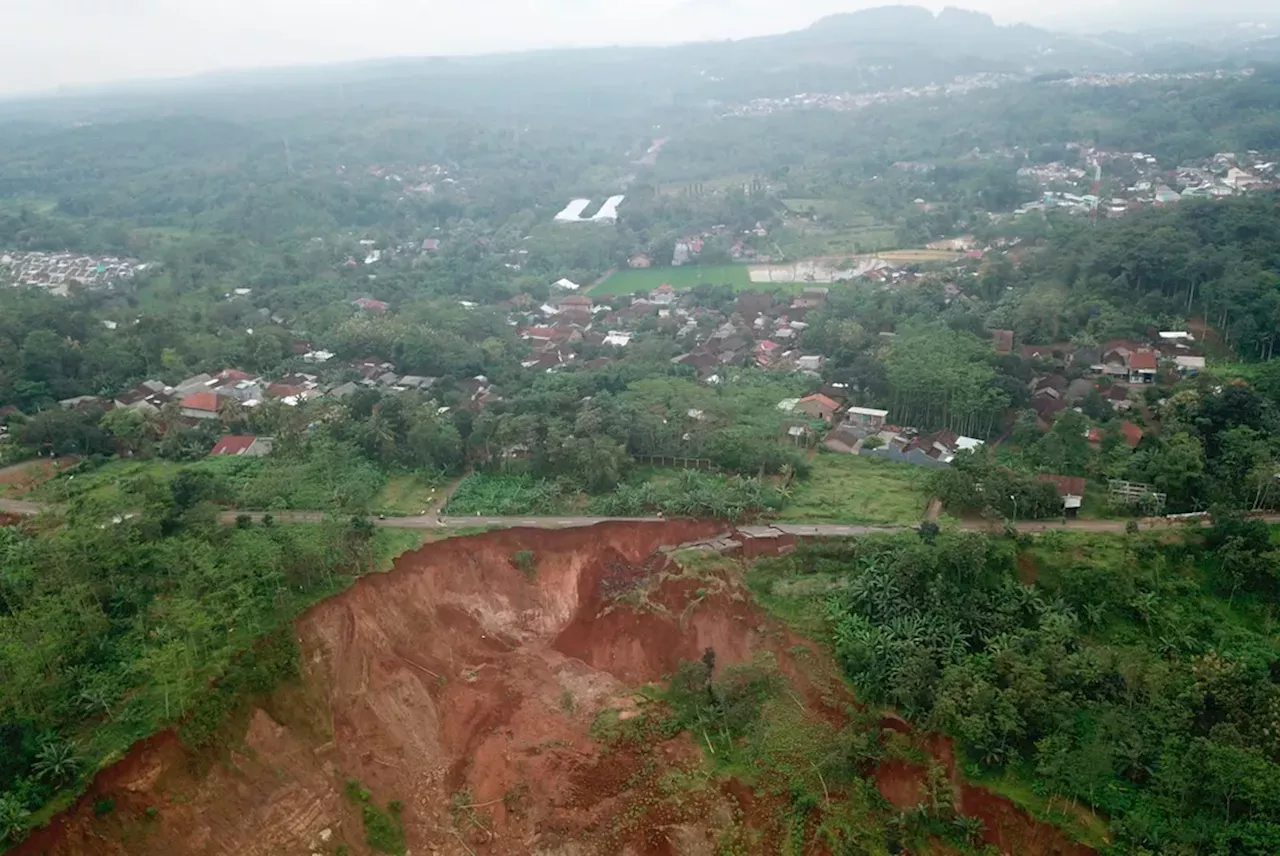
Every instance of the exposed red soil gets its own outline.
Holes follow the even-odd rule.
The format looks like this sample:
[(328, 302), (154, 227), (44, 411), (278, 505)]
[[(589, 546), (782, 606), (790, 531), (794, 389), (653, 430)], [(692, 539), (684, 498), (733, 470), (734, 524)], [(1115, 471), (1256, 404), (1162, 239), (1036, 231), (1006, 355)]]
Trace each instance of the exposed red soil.
[(0, 469), (0, 495), (18, 496), (49, 480), (58, 472), (75, 464), (78, 459), (73, 456), (63, 456), (56, 458), (43, 458), (19, 463)]
[[(769, 651), (811, 709), (836, 720), (848, 694), (795, 652), (802, 641), (757, 608), (741, 589), (722, 578), (677, 576), (657, 548), (707, 538), (719, 528), (712, 522), (670, 521), (651, 524), (607, 524), (572, 531), (508, 530), (432, 543), (400, 559), (391, 573), (363, 578), (349, 591), (314, 607), (296, 623), (305, 674), (300, 686), (282, 688), (252, 713), (235, 748), (216, 758), (195, 756), (170, 733), (146, 741), (98, 777), (86, 798), (13, 851), (21, 856), (334, 854), (341, 844), (354, 856), (368, 854), (358, 810), (343, 793), (346, 777), (358, 778), (380, 804), (401, 800), (408, 847), (415, 854), (709, 854), (735, 812), (753, 829), (773, 812), (751, 789), (728, 783), (681, 802), (657, 799), (663, 772), (697, 767), (703, 750), (685, 736), (645, 746), (607, 749), (591, 735), (595, 715), (608, 707), (628, 718), (638, 705), (628, 686), (659, 679), (710, 646), (723, 666)], [(959, 795), (962, 810), (984, 818), (989, 839), (1007, 852), (1036, 856), (1089, 854), (1088, 848), (1064, 849), (1060, 833), (1040, 826), (1008, 802), (965, 785)], [(893, 804), (906, 807), (919, 797), (922, 771), (885, 765), (876, 779)], [(522, 549), (534, 552), (534, 572), (523, 574), (512, 557)], [(928, 744), (954, 770), (947, 743), (940, 738)], [(115, 810), (95, 818), (94, 804), (109, 797)]]

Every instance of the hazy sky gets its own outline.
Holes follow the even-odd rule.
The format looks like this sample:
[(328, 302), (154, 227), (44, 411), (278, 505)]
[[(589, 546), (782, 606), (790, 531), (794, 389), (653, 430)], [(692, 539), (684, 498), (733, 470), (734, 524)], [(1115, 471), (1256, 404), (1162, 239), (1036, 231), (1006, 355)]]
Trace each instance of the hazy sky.
[[(740, 37), (800, 28), (825, 14), (884, 4), (885, 0), (589, 0), (0, 0), (5, 44), (0, 53), (0, 93), (34, 92), (64, 85), (186, 75), (209, 70), (331, 62), (375, 57), (473, 53), (555, 46), (662, 43)], [(1001, 22), (1064, 23), (1064, 6), (1080, 17), (1116, 10), (1115, 0), (974, 0), (955, 4), (988, 12)], [(1127, 0), (1125, 10), (1206, 4), (1207, 0)]]

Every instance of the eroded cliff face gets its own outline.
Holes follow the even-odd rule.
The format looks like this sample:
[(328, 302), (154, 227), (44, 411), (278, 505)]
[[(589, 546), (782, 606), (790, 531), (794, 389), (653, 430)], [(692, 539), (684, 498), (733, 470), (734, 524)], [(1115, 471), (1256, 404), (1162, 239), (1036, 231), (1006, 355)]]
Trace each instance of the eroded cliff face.
[[(639, 752), (605, 745), (591, 735), (596, 715), (607, 708), (624, 720), (637, 712), (631, 686), (660, 679), (711, 646), (719, 664), (742, 662), (769, 651), (806, 705), (833, 719), (850, 699), (819, 651), (762, 613), (729, 576), (691, 579), (677, 573), (657, 548), (706, 538), (719, 528), (711, 522), (673, 521), (655, 524), (612, 524), (563, 531), (511, 530), (433, 543), (402, 557), (390, 573), (364, 578), (344, 594), (316, 606), (296, 622), (304, 669), (301, 684), (283, 687), (249, 714), (227, 750), (193, 755), (171, 734), (157, 735), (100, 775), (86, 798), (14, 851), (20, 854), (171, 856), (369, 853), (358, 804), (347, 796), (348, 780), (358, 780), (381, 806), (402, 802), (406, 843), (411, 854), (713, 853), (722, 828), (767, 813), (750, 789), (723, 782), (675, 805), (648, 792), (666, 769), (690, 770), (701, 764), (701, 750), (684, 735)], [(999, 799), (981, 799), (966, 788), (962, 799), (987, 820), (989, 840), (1019, 854), (1086, 853)], [(896, 802), (909, 803), (919, 770), (884, 771), (880, 787)]]

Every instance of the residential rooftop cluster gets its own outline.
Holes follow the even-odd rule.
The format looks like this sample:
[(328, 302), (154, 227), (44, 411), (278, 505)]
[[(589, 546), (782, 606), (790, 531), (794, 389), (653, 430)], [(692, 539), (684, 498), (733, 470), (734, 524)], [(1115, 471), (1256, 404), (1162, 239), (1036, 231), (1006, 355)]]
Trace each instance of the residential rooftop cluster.
[[(344, 377), (351, 379), (325, 383), (318, 375), (295, 371), (271, 379), (229, 367), (214, 374), (199, 373), (172, 385), (156, 380), (147, 380), (112, 397), (85, 395), (62, 400), (58, 403), (65, 409), (93, 409), (105, 411), (123, 407), (156, 417), (167, 417), (187, 427), (214, 424), (230, 412), (274, 402), (291, 407), (324, 398), (342, 400), (364, 389), (395, 393), (417, 392), (428, 393), (435, 387), (438, 378), (401, 374), (393, 363), (375, 357), (334, 363), (332, 353), (308, 349), (301, 357), (307, 362), (328, 364), (325, 372), (333, 378)], [(465, 379), (458, 384), (462, 392), (461, 408), (478, 410), (500, 398), (496, 389), (484, 376)], [(266, 454), (271, 450), (269, 441), (251, 445), (252, 437), (233, 436), (225, 447), (221, 441), (212, 454)]]
[[(1103, 216), (1117, 218), (1150, 205), (1167, 206), (1189, 199), (1218, 199), (1256, 190), (1280, 188), (1279, 157), (1255, 151), (1236, 153), (1224, 152), (1195, 162), (1185, 163), (1174, 168), (1162, 168), (1156, 157), (1140, 151), (1130, 152), (1101, 151), (1073, 144), (1092, 168), (1088, 170), (1055, 162), (1021, 168), (1018, 173), (1021, 178), (1034, 181), (1043, 188), (1040, 198), (1019, 206), (1015, 215), (1056, 208), (1087, 214), (1096, 211)], [(1096, 195), (1092, 186), (1100, 167), (1102, 177)]]
[(1025, 81), (1026, 77), (1022, 75), (1002, 73), (982, 73), (973, 75), (958, 76), (949, 82), (870, 92), (820, 93), (801, 93), (780, 98), (759, 98), (731, 107), (725, 116), (761, 116), (796, 110), (817, 109), (840, 111), (854, 111), (878, 104), (892, 103), (909, 99), (965, 94), (981, 89), (993, 89), (1011, 83)]
[(34, 251), (7, 251), (0, 254), (0, 280), (15, 286), (41, 287), (56, 295), (67, 296), (73, 286), (88, 289), (109, 288), (114, 282), (132, 277), (137, 273), (146, 269), (148, 265), (136, 259), (68, 253), (50, 253)]
[(1192, 72), (1145, 72), (1089, 73), (1048, 81), (1050, 85), (1070, 87), (1113, 87), (1128, 86), (1142, 83), (1202, 80), (1222, 80), (1235, 77), (1250, 77), (1256, 72), (1252, 67), (1238, 70), (1226, 69)]

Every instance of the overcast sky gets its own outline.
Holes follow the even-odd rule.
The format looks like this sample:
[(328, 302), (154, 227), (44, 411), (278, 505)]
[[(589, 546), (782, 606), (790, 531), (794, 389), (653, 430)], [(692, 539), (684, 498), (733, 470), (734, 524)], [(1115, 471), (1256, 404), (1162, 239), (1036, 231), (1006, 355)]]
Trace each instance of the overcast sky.
[[(740, 37), (800, 28), (825, 14), (884, 4), (884, 0), (557, 0), (0, 0), (0, 19), (6, 35), (0, 55), (0, 93), (37, 92), (64, 85), (181, 76), (204, 71), (331, 62), (379, 57), (477, 53), (539, 47), (664, 43)], [(1110, 0), (972, 0), (956, 4), (993, 14), (1000, 23), (1064, 24), (1064, 6), (1077, 21), (1095, 15), (1113, 15), (1118, 6), (1128, 11), (1214, 5), (1208, 0), (1128, 0), (1122, 5)]]

